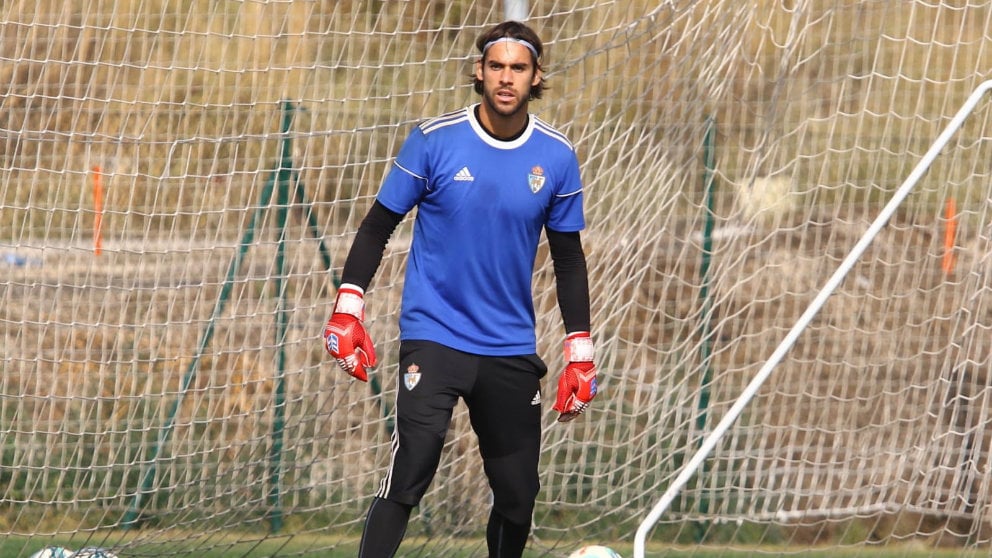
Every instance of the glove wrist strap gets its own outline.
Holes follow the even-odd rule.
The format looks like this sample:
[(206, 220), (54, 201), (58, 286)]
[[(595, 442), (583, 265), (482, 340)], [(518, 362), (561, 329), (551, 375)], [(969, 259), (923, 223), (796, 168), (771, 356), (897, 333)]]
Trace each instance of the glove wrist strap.
[(352, 315), (360, 321), (364, 321), (364, 306), (363, 289), (354, 285), (345, 283), (339, 287), (334, 309), (333, 313), (342, 313)]
[(589, 332), (576, 332), (568, 335), (564, 343), (564, 353), (566, 362), (593, 362), (595, 351), (594, 344), (590, 336)]

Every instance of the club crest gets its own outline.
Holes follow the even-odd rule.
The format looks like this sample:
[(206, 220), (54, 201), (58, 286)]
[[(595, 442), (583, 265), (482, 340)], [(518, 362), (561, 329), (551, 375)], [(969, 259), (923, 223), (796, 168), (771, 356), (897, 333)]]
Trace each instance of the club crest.
[(545, 178), (543, 169), (539, 166), (534, 166), (531, 170), (531, 172), (528, 176), (528, 182), (532, 193), (537, 193), (542, 189), (545, 183)]
[(414, 389), (421, 379), (421, 374), (419, 371), (419, 366), (415, 364), (411, 364), (407, 369), (403, 376), (404, 384), (408, 391)]

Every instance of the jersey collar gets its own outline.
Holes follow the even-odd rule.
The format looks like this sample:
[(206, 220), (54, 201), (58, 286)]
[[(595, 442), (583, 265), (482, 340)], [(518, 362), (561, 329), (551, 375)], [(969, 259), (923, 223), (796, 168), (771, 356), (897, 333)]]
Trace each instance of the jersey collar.
[(500, 140), (493, 137), (486, 131), (476, 117), (476, 107), (480, 105), (477, 103), (467, 108), (468, 120), (476, 134), (482, 141), (495, 148), (500, 149), (514, 149), (523, 145), (530, 137), (533, 131), (535, 118), (529, 115), (526, 127), (520, 135), (512, 140), (506, 141)]

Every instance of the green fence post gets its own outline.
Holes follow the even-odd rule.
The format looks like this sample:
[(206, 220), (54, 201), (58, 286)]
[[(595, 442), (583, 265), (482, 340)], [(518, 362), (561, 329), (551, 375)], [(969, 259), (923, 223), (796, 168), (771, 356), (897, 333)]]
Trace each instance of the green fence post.
[[(260, 215), (264, 209), (264, 204), (260, 204), (252, 216), (241, 240), (237, 251), (229, 266), (226, 277), (211, 317), (202, 334), (198, 349), (183, 376), (178, 394), (169, 411), (168, 417), (147, 460), (148, 465), (138, 491), (134, 495), (130, 506), (121, 521), (122, 527), (126, 530), (139, 526), (141, 511), (144, 505), (144, 495), (153, 491), (154, 480), (157, 473), (157, 461), (163, 447), (167, 444), (175, 425), (175, 420), (188, 389), (196, 375), (200, 361), (214, 333), (216, 321), (223, 312), (233, 287), (235, 277), (237, 276), (243, 261), (254, 238), (256, 224)], [(263, 188), (261, 197), (264, 201), (271, 196), (273, 188), (273, 180), (269, 179)]]
[[(712, 379), (711, 355), (712, 351), (712, 337), (710, 329), (710, 322), (712, 305), (709, 289), (711, 284), (710, 269), (712, 253), (712, 239), (715, 222), (714, 196), (715, 120), (710, 116), (706, 121), (706, 129), (704, 137), (704, 162), (703, 185), (705, 194), (706, 216), (702, 238), (702, 251), (700, 269), (700, 285), (699, 298), (702, 302), (699, 332), (700, 344), (700, 361), (702, 368), (696, 425), (697, 432), (702, 433), (706, 426)], [(700, 490), (699, 511), (703, 514), (708, 513), (709, 501), (706, 491)], [(704, 536), (703, 525), (696, 524), (696, 541), (701, 542)], [(704, 466), (704, 471), (708, 469)]]
[(290, 199), (290, 184), (296, 176), (293, 170), (292, 143), (289, 133), (295, 108), (291, 102), (284, 100), (281, 130), (282, 136), (280, 160), (275, 179), (278, 185), (276, 192), (276, 222), (278, 230), (274, 285), (277, 296), (276, 325), (276, 371), (274, 379), (274, 396), (272, 438), (269, 454), (270, 465), (269, 476), (269, 514), (270, 530), (277, 534), (283, 527), (283, 513), (281, 505), (281, 480), (282, 455), (284, 444), (286, 379), (285, 374), (285, 342), (288, 322), (284, 276), (285, 267), (286, 231)]

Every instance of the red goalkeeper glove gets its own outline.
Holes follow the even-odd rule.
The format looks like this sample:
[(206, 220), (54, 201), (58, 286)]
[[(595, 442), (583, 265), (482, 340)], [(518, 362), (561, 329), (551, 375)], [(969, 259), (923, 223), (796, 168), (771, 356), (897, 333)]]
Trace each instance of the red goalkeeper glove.
[(564, 351), (567, 364), (559, 378), (556, 402), (553, 408), (560, 413), (557, 421), (562, 422), (571, 421), (584, 411), (597, 393), (597, 383), (596, 370), (594, 362), (594, 346), (589, 332), (576, 332), (568, 335), (564, 343)]
[(368, 379), (367, 368), (375, 367), (377, 360), (373, 343), (364, 325), (364, 308), (363, 289), (352, 284), (342, 284), (338, 290), (334, 310), (324, 330), (325, 348), (343, 370), (352, 376), (364, 382)]

